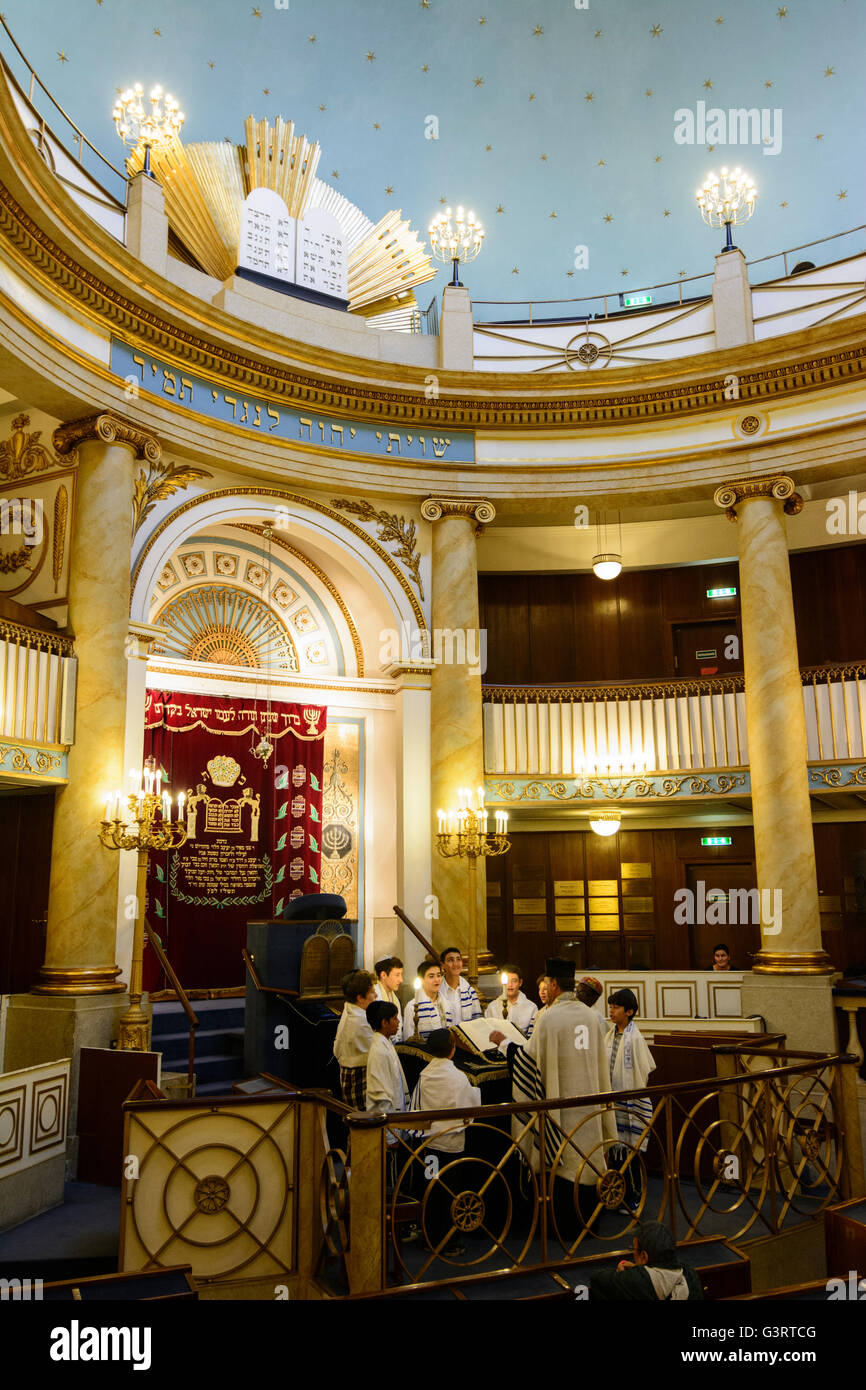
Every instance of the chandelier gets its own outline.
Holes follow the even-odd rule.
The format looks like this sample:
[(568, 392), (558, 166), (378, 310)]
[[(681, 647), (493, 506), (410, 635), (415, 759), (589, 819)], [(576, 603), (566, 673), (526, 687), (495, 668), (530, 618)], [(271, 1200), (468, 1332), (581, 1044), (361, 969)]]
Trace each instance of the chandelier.
[(149, 112), (145, 110), (142, 83), (137, 83), (118, 95), (112, 114), (118, 136), (127, 148), (136, 149), (139, 145), (144, 144), (144, 173), (153, 178), (150, 166), (150, 152), (152, 147), (168, 142), (179, 133), (186, 117), (179, 107), (179, 103), (158, 85), (152, 87), (149, 98), (151, 108)]
[(741, 225), (750, 219), (754, 210), (757, 193), (753, 179), (738, 167), (732, 172), (722, 167), (720, 179), (713, 173), (709, 174), (703, 186), (697, 191), (696, 198), (702, 218), (707, 225), (720, 228), (724, 226), (726, 233), (726, 244), (722, 251), (735, 250), (731, 236), (731, 227)]
[(456, 220), (452, 223), (452, 209), (448, 207), (434, 218), (428, 228), (433, 256), (442, 263), (452, 262), (453, 268), (452, 286), (462, 287), (458, 274), (460, 261), (468, 262), (474, 260), (480, 252), (485, 233), (481, 224), (470, 209), (467, 215), (459, 205), (456, 215)]

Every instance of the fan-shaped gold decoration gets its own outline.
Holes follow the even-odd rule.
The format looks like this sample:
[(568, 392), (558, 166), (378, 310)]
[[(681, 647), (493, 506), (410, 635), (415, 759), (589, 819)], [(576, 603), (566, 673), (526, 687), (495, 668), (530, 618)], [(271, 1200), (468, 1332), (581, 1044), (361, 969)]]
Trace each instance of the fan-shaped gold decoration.
[[(332, 210), (343, 228), (349, 249), (348, 266), (349, 310), (367, 316), (416, 307), (413, 288), (433, 278), (437, 271), (419, 238), (399, 211), (389, 212), (374, 226), (353, 204), (315, 177), (322, 147), (295, 133), (293, 123), (278, 117), (275, 124), (249, 116), (245, 123), (245, 144), (215, 143), (184, 145), (179, 136), (151, 149), (151, 168), (164, 191), (166, 212), (172, 232), (206, 272), (222, 282), (234, 274), (237, 264), (242, 202), (255, 187), (272, 189), (285, 201), (290, 216), (299, 220), (314, 205)], [(130, 176), (143, 169), (144, 149), (139, 146), (126, 160)]]
[(163, 636), (155, 645), (155, 652), (194, 661), (257, 668), (272, 667), (294, 671), (299, 670), (298, 657), (288, 631), (262, 601), (234, 587), (206, 585), (188, 591), (166, 604), (155, 618), (155, 625), (163, 629)]

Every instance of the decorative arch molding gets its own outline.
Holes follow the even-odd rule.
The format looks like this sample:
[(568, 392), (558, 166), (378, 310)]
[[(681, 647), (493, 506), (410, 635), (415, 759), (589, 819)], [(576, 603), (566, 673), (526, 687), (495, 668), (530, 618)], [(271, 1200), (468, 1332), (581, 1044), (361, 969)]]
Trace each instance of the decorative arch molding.
[[(147, 622), (150, 601), (161, 572), (178, 548), (190, 542), (207, 525), (232, 526), (257, 531), (250, 523), (251, 504), (276, 521), (279, 508), (287, 504), (298, 509), (298, 521), (322, 539), (337, 547), (346, 561), (354, 561), (372, 578), (389, 607), (398, 626), (409, 625), (423, 635), (428, 631), (427, 620), (411, 586), (394, 559), (361, 528), (323, 503), (283, 489), (268, 487), (228, 487), (200, 495), (177, 506), (154, 528), (137, 558), (132, 575), (131, 617), (136, 621)], [(361, 676), (364, 669), (363, 652), (355, 625), (350, 620), (343, 603), (339, 605), (349, 627)], [(285, 541), (275, 526), (275, 540), (313, 570), (308, 557)], [(337, 594), (332, 583), (320, 569), (317, 576), (336, 600)], [(347, 544), (347, 532), (354, 542)]]

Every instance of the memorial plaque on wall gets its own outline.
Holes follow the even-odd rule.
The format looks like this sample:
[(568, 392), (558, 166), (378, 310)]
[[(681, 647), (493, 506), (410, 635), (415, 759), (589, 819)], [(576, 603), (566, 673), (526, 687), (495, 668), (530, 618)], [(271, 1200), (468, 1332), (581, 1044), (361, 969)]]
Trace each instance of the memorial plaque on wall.
[(241, 213), (241, 228), (238, 258), (238, 267), (289, 282), (295, 281), (296, 241), (296, 220), (290, 216), (284, 200), (273, 190), (260, 188), (252, 191), (244, 201)]

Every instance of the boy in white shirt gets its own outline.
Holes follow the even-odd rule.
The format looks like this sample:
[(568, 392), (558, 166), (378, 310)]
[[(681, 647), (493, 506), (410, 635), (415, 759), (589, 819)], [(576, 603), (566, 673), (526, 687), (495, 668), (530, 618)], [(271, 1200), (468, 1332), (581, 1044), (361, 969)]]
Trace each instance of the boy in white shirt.
[[(444, 1119), (431, 1122), (429, 1131), (416, 1131), (416, 1136), (428, 1141), (422, 1147), (415, 1164), (414, 1183), (416, 1193), (421, 1197), (427, 1181), (435, 1183), (426, 1204), (425, 1224), (429, 1240), (435, 1249), (439, 1249), (449, 1233), (450, 1244), (441, 1252), (450, 1257), (466, 1254), (466, 1248), (454, 1226), (450, 1213), (453, 1197), (444, 1187), (435, 1185), (440, 1167), (458, 1160), (465, 1147), (465, 1128), (472, 1121)], [(461, 1109), (481, 1106), (480, 1090), (454, 1065), (455, 1040), (450, 1028), (441, 1028), (432, 1032), (427, 1039), (427, 1047), (433, 1059), (423, 1070), (412, 1094), (410, 1111), (432, 1111), (452, 1108)]]
[(398, 1029), (392, 1040), (396, 1043), (403, 1040), (402, 1025), (402, 1006), (397, 992), (403, 981), (404, 964), (396, 955), (384, 958), (376, 963), (374, 968), (377, 980), (375, 990), (378, 1000), (396, 1005), (399, 1015)]
[(455, 947), (447, 947), (441, 954), (445, 977), (441, 989), (442, 998), (449, 1013), (451, 1023), (458, 1023), (482, 1017), (482, 1011), (477, 992), (468, 980), (462, 977), (463, 961), (462, 951)]
[[(403, 1113), (408, 1109), (409, 1097), (404, 1073), (394, 1043), (400, 1024), (400, 1014), (396, 1005), (378, 1000), (366, 1008), (366, 1019), (374, 1035), (368, 1056), (366, 1086), (366, 1110), (380, 1114)], [(389, 1148), (396, 1146), (399, 1138), (389, 1129), (385, 1138)]]
[(339, 1064), (341, 1089), (344, 1102), (359, 1111), (366, 1108), (366, 1070), (373, 1034), (366, 1017), (366, 1006), (376, 1001), (373, 976), (370, 972), (358, 970), (347, 973), (341, 982), (345, 1001), (333, 1045), (333, 1053)]
[(501, 973), (508, 977), (501, 995), (487, 1006), (484, 1016), (488, 1019), (499, 1019), (506, 1018), (516, 1026), (527, 1038), (531, 1037), (538, 1011), (537, 1006), (530, 1001), (522, 991), (522, 974), (516, 965), (504, 965)]

